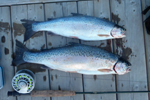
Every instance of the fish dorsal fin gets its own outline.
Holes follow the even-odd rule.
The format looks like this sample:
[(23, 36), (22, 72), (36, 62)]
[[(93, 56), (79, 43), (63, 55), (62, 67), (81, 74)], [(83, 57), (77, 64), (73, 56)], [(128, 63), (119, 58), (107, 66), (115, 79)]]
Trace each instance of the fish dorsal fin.
[(109, 69), (98, 69), (98, 71), (103, 72), (109, 72), (113, 70)]
[(70, 13), (74, 16), (87, 16), (82, 14), (76, 13)]
[(44, 21), (37, 21), (25, 19), (21, 19), (20, 21), (24, 23), (32, 24), (35, 23), (40, 23)]

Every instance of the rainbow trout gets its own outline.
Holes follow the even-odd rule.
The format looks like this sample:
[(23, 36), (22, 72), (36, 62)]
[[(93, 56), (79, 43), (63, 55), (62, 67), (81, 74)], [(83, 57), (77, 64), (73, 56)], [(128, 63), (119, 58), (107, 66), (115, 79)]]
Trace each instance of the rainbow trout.
[(23, 23), (26, 29), (24, 41), (28, 40), (31, 36), (33, 36), (36, 32), (41, 31), (48, 31), (55, 34), (67, 37), (80, 39), (88, 41), (104, 40), (108, 39), (121, 38), (125, 37), (125, 34), (124, 34), (126, 30), (124, 28), (104, 19), (97, 18), (95, 17), (87, 16), (81, 15), (83, 16), (77, 16), (65, 17), (53, 19), (49, 21), (43, 22), (37, 22), (37, 23), (33, 21), (21, 20), (26, 23)]
[(130, 71), (130, 70), (129, 66), (131, 65), (129, 62), (122, 59), (118, 56), (116, 55), (96, 47), (88, 46), (80, 44), (73, 44), (63, 47), (61, 47), (44, 51), (38, 52), (31, 52), (24, 47), (20, 42), (16, 41), (17, 47), (16, 52), (16, 56), (14, 60), (13, 61), (14, 64), (17, 65), (27, 62), (28, 63), (32, 63), (41, 64), (46, 66), (52, 69), (56, 69), (61, 71), (77, 73), (91, 75), (96, 75), (113, 74), (117, 74), (121, 75), (126, 73)]

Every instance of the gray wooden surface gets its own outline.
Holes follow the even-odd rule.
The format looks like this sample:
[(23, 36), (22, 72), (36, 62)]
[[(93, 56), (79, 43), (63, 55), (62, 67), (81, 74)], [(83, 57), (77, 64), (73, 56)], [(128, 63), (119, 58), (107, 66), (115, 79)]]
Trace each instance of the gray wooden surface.
[(57, 2), (63, 2), (76, 1), (93, 1), (91, 0), (0, 0), (0, 6), (4, 6), (13, 5), (26, 4), (40, 3), (44, 3)]
[[(79, 92), (86, 91), (125, 91), (130, 90), (128, 91), (148, 90), (150, 84), (149, 80), (150, 58), (150, 49), (149, 40), (150, 36), (146, 32), (143, 21), (150, 13), (150, 12), (145, 16), (142, 16), (141, 12), (150, 4), (150, 0), (134, 0), (130, 1), (126, 0), (97, 0), (89, 1), (91, 0), (84, 1), (76, 0), (72, 0), (72, 2), (67, 2), (70, 0), (52, 0), (44, 4), (17, 5), (8, 7), (0, 7), (0, 36), (1, 40), (0, 43), (1, 47), (2, 59), (0, 59), (1, 64), (4, 68), (5, 74), (5, 84), (4, 88), (0, 92), (0, 100), (71, 100), (99, 100), (97, 99), (106, 100), (148, 100), (148, 94), (118, 94), (120, 95), (113, 94), (109, 95), (105, 94), (100, 95), (96, 94), (92, 95), (79, 95), (67, 97), (55, 97), (51, 98), (47, 97), (39, 97), (33, 98), (29, 96), (7, 97), (7, 91), (13, 90), (11, 86), (11, 80), (15, 73), (17, 71), (21, 69), (28, 69), (32, 70), (35, 74), (36, 78), (35, 90), (50, 90), (48, 89), (56, 90), (70, 90)], [(13, 52), (15, 52), (15, 40), (19, 40), (21, 42), (29, 49), (33, 51), (39, 51), (43, 49), (48, 49), (65, 46), (71, 42), (75, 42), (98, 47), (112, 52), (124, 57), (130, 61), (132, 65), (131, 72), (125, 75), (118, 76), (112, 75), (102, 75), (104, 76), (96, 75), (84, 75), (73, 73), (69, 73), (55, 70), (47, 69), (40, 69), (41, 65), (31, 64), (24, 64), (16, 68), (11, 65), (11, 63), (13, 56)], [(25, 29), (22, 25), (21, 19), (26, 19), (39, 21), (43, 21), (49, 18), (55, 18), (65, 16), (72, 16), (71, 13), (77, 13), (94, 16), (101, 18), (104, 18), (125, 27), (127, 30), (127, 37), (123, 39), (100, 41), (93, 42), (74, 39), (64, 37), (50, 34), (46, 32), (42, 32), (38, 33), (27, 41), (28, 42), (23, 42), (24, 35)], [(20, 2), (20, 0), (7, 0), (7, 4), (6, 1), (1, 0), (0, 6), (4, 4), (5, 5), (18, 4), (25, 3), (39, 3), (42, 1), (31, 1), (25, 0)], [(47, 2), (46, 0), (44, 1), (41, 2)], [(9, 71), (9, 73), (6, 72)]]
[[(51, 89), (54, 90), (69, 90), (82, 92), (82, 78), (80, 74), (76, 74), (63, 72), (61, 71), (51, 70), (50, 73)], [(71, 16), (71, 13), (77, 13), (77, 6), (76, 2), (67, 2), (63, 3), (53, 3), (47, 4), (45, 5), (46, 11), (46, 19), (49, 18), (54, 18), (66, 16)], [(53, 48), (58, 47), (64, 46), (70, 42), (78, 42), (78, 40), (70, 39), (65, 37), (59, 36), (57, 36), (47, 35), (47, 39), (48, 47), (49, 49), (53, 47)], [(69, 99), (83, 100), (83, 95), (75, 95), (77, 96), (67, 97), (53, 97), (52, 100), (71, 100)], [(49, 7), (52, 10), (48, 10)], [(55, 7), (56, 7), (56, 9), (52, 9)]]
[[(14, 69), (12, 65), (12, 53), (13, 55), (12, 48), (12, 40), (11, 31), (10, 16), (10, 11), (9, 7), (0, 7), (0, 15), (1, 13), (0, 18), (0, 42), (1, 40), (0, 44), (1, 56), (0, 62), (0, 66), (2, 66), (4, 70), (5, 79), (4, 82), (5, 80), (4, 86), (0, 91), (0, 100), (5, 100), (9, 99), (12, 100), (16, 100), (16, 98), (14, 97), (9, 97), (8, 99), (7, 94), (7, 92), (13, 90), (11, 85), (11, 81), (14, 75)], [(4, 16), (1, 16), (2, 15)]]
[[(131, 63), (132, 64), (131, 71), (130, 73), (126, 74), (121, 76), (117, 75), (117, 91), (132, 91), (147, 90), (147, 77), (146, 66), (145, 55), (144, 40), (142, 20), (141, 9), (141, 1), (139, 0), (132, 0), (132, 2), (128, 0), (122, 0), (119, 2), (118, 0), (114, 0), (110, 2), (111, 6), (112, 21), (119, 24), (119, 25), (124, 26), (127, 30), (126, 34), (126, 38), (114, 40), (114, 50), (116, 54), (120, 55), (124, 58), (128, 59)], [(144, 100), (148, 100), (148, 95), (146, 94), (119, 94), (118, 97), (119, 100), (128, 100), (130, 99), (135, 100), (139, 100), (143, 99)]]
[[(115, 91), (115, 79), (114, 75), (93, 75), (85, 75), (83, 76), (84, 84), (84, 91), (90, 92), (91, 91)], [(88, 15), (97, 17), (101, 18), (105, 18), (109, 20), (110, 19), (110, 15), (109, 0), (98, 0), (100, 1), (95, 0), (94, 2), (92, 1), (82, 1), (78, 2), (78, 13)], [(82, 45), (83, 44), (94, 46), (101, 48), (102, 48), (111, 52), (112, 52), (112, 41), (110, 40), (106, 40), (104, 41), (95, 41), (93, 42), (81, 41)], [(85, 95), (85, 100), (95, 100), (99, 98), (99, 99), (104, 100), (116, 100), (116, 95), (114, 94), (110, 94), (109, 96), (106, 94), (99, 94), (101, 95), (95, 94), (96, 95), (87, 94), (89, 95)]]
[[(24, 35), (24, 28), (21, 23), (23, 23), (19, 20), (24, 19), (33, 20), (44, 21), (44, 15), (43, 4), (34, 4), (30, 5), (26, 5), (22, 6), (23, 5), (17, 6), (13, 6), (11, 7), (12, 17), (13, 30), (14, 38), (14, 44), (15, 42), (15, 40), (20, 40), (18, 41), (23, 42)], [(40, 65), (30, 64), (25, 64), (21, 66), (18, 66), (17, 70), (22, 69), (29, 69), (34, 72), (35, 72), (36, 81), (35, 88), (37, 90), (45, 89), (49, 89), (49, 83), (48, 70), (43, 70), (39, 68), (41, 67)], [(38, 51), (42, 49), (46, 49), (46, 43), (45, 34), (43, 33), (39, 33), (35, 35), (30, 39), (26, 42), (24, 43), (26, 47), (32, 51)], [(32, 98), (29, 96), (21, 96), (17, 98), (20, 100), (25, 100), (23, 99), (34, 100), (39, 100), (43, 99), (47, 100), (51, 99), (47, 97), (36, 98)], [(15, 44), (14, 46), (15, 49)]]

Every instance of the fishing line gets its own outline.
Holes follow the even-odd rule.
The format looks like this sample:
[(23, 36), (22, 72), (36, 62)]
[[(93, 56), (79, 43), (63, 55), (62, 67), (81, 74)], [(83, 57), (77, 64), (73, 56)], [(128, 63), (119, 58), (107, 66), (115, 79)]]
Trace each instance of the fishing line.
[[(122, 81), (129, 82), (148, 82), (146, 81), (136, 81), (124, 80), (116, 80), (120, 82)], [(81, 78), (82, 80), (82, 77), (77, 77), (65, 76), (61, 76), (63, 75), (59, 76), (61, 75), (57, 76), (57, 80), (59, 77), (63, 77), (76, 78)], [(95, 80), (99, 81), (97, 80), (102, 81), (100, 80), (112, 81), (112, 79), (101, 79), (97, 77), (97, 79)], [(87, 79), (94, 80), (94, 78), (87, 78), (88, 77), (84, 78)], [(94, 75), (92, 76), (94, 77)], [(149, 81), (148, 83), (150, 83)], [(101, 76), (100, 75), (100, 77), (101, 77)]]

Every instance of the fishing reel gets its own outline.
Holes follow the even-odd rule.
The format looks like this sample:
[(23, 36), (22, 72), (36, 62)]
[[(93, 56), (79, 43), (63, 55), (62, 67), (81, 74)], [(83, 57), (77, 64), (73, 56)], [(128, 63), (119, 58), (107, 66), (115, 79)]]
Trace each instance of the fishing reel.
[(29, 93), (34, 89), (35, 85), (35, 76), (33, 72), (29, 70), (25, 69), (18, 71), (14, 77), (13, 77), (12, 81), (12, 85), (13, 89), (19, 93)]

